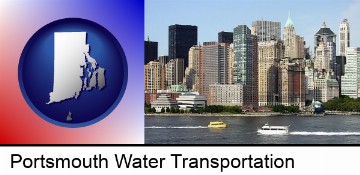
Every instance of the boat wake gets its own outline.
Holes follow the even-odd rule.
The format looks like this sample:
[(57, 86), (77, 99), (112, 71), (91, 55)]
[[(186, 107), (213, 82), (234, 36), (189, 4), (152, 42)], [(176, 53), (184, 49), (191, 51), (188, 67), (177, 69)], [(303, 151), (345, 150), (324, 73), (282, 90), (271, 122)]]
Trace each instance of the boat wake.
[(195, 129), (202, 128), (206, 128), (208, 127), (202, 126), (169, 126), (165, 127), (161, 126), (148, 126), (150, 127), (145, 127), (145, 129)]
[(288, 134), (293, 135), (305, 135), (303, 136), (310, 135), (327, 136), (360, 136), (360, 132), (291, 132)]

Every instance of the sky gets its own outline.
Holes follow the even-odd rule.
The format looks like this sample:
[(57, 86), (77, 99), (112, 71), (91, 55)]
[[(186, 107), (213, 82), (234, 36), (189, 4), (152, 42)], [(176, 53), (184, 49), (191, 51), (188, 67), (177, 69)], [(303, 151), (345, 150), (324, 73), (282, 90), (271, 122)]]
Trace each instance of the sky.
[(238, 25), (244, 24), (251, 28), (252, 21), (259, 20), (268, 20), (281, 22), (281, 35), (283, 35), (283, 29), (287, 19), (289, 11), (295, 27), (296, 34), (304, 37), (307, 45), (313, 52), (314, 35), (320, 28), (324, 20), (328, 26), (334, 33), (338, 35), (339, 26), (342, 20), (347, 18), (350, 26), (350, 47), (360, 47), (360, 0), (265, 0), (145, 0), (145, 41), (149, 37), (150, 41), (158, 41), (158, 55), (168, 55), (168, 26), (175, 24), (192, 25), (198, 26), (198, 42), (217, 41), (218, 32), (223, 31), (232, 31)]

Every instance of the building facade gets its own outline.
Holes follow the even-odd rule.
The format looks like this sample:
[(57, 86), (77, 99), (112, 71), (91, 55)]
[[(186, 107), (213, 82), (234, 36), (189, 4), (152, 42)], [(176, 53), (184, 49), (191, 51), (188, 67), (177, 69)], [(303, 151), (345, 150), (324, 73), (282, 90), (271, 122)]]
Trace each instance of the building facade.
[(155, 101), (151, 102), (151, 107), (156, 109), (156, 112), (161, 112), (162, 108), (165, 112), (168, 107), (169, 109), (177, 107), (177, 102), (175, 100), (171, 99), (171, 97), (166, 94), (161, 94)]
[(187, 88), (191, 90), (192, 91), (199, 91), (199, 64), (201, 53), (201, 46), (194, 46), (190, 48), (189, 53), (189, 65), (186, 69), (185, 72), (184, 84), (186, 84)]
[(218, 43), (233, 43), (233, 32), (227, 32), (221, 31), (223, 32), (219, 32), (218, 35)]
[(327, 102), (327, 101), (332, 99), (335, 97), (339, 97), (339, 85), (337, 81), (329, 76), (323, 76), (315, 77), (314, 80), (314, 100), (316, 101)]
[[(336, 34), (333, 33), (330, 28), (327, 27), (325, 21), (319, 30), (314, 36), (314, 43), (315, 59), (315, 70), (320, 71), (321, 73), (322, 69), (325, 69), (325, 72), (335, 72), (334, 70), (336, 59)], [(324, 66), (316, 67), (316, 66), (320, 66), (318, 65), (322, 65)], [(328, 64), (329, 66), (331, 68), (328, 68)], [(316, 64), (316, 62), (318, 63), (320, 64)]]
[(346, 51), (346, 58), (345, 73), (341, 78), (341, 95), (346, 95), (352, 98), (356, 98), (360, 97), (360, 48), (358, 47), (348, 47)]
[(151, 61), (153, 61), (157, 59), (158, 57), (158, 42), (152, 41), (151, 42), (148, 38), (148, 41), (145, 41), (145, 51), (144, 55), (145, 57), (144, 61), (144, 65), (148, 64)]
[(215, 105), (234, 106), (243, 106), (243, 102), (244, 100), (243, 95), (244, 89), (242, 84), (232, 84), (234, 85), (226, 84), (213, 84), (209, 86), (208, 105)]
[(259, 42), (258, 49), (258, 85), (259, 83), (258, 90), (258, 105), (261, 106), (272, 105), (276, 105), (279, 103), (278, 84), (278, 62), (284, 58), (284, 47), (283, 43), (279, 40), (277, 41), (263, 42)]
[(180, 109), (189, 110), (193, 108), (193, 109), (200, 108), (205, 108), (206, 104), (206, 98), (203, 96), (199, 95), (199, 93), (197, 92), (186, 92), (188, 93), (183, 93), (177, 98), (176, 98), (178, 105)]
[(149, 63), (145, 65), (144, 72), (144, 78), (145, 92), (152, 93), (154, 93), (161, 89), (161, 74), (160, 69), (161, 71), (160, 64), (158, 61), (150, 61)]
[(346, 48), (350, 47), (350, 27), (347, 19), (343, 19), (343, 20), (340, 25), (339, 30), (339, 55), (341, 56), (345, 56), (346, 54)]
[(165, 66), (165, 74), (166, 72), (165, 78), (165, 82), (166, 88), (170, 88), (172, 84), (173, 85), (183, 84), (184, 70), (184, 60), (179, 58), (175, 58), (177, 59), (171, 59)]
[(297, 35), (296, 34), (295, 26), (294, 25), (289, 14), (287, 21), (284, 28), (284, 36), (283, 34), (285, 49), (285, 57), (294, 58), (303, 58), (305, 57), (304, 44), (304, 38)]
[(258, 41), (260, 42), (264, 42), (268, 41), (281, 39), (281, 23), (279, 22), (273, 21), (257, 20), (252, 22), (252, 29), (251, 27), (252, 34), (257, 35), (258, 37)]
[(197, 45), (197, 26), (187, 25), (182, 25), (177, 24), (169, 26), (169, 58), (172, 59), (180, 58), (184, 59), (184, 68), (188, 67), (188, 54), (189, 50), (192, 46)]

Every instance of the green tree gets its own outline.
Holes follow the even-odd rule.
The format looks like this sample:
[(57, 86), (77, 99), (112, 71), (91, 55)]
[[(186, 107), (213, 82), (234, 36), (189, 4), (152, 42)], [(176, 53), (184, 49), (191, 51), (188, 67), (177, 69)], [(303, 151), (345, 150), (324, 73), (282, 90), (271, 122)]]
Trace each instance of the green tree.
[(170, 112), (170, 108), (168, 106), (165, 111), (168, 113)]
[(164, 113), (165, 111), (165, 109), (163, 108), (161, 108), (161, 113)]

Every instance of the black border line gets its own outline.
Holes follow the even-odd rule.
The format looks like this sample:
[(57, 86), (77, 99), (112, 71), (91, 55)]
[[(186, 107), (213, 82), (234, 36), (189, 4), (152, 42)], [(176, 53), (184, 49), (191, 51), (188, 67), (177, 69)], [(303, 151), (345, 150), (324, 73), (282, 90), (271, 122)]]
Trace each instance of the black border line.
[(0, 147), (360, 147), (360, 144), (277, 144), (224, 144), (0, 144)]

